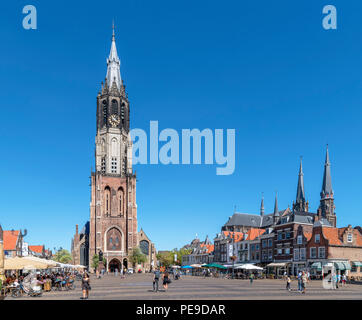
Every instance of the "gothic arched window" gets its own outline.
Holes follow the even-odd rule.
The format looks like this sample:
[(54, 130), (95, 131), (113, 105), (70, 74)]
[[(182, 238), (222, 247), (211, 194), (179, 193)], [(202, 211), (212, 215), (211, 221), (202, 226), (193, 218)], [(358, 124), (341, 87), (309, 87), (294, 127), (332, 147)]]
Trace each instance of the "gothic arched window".
[(112, 114), (118, 114), (118, 104), (116, 100), (112, 100)]
[(141, 242), (140, 240), (140, 245), (139, 245), (141, 252), (147, 256), (149, 255), (149, 242), (146, 240), (142, 240)]
[(121, 233), (117, 228), (113, 227), (108, 231), (106, 239), (107, 239), (107, 250), (112, 251), (121, 251), (122, 249), (122, 237)]
[(111, 211), (111, 191), (109, 187), (107, 186), (105, 189), (104, 195), (105, 199), (104, 198), (105, 202), (104, 204), (105, 214), (107, 216), (109, 216)]
[(118, 190), (117, 194), (117, 198), (119, 202), (118, 206), (119, 216), (123, 216), (123, 207), (124, 203), (123, 200), (124, 194), (123, 189), (120, 187)]

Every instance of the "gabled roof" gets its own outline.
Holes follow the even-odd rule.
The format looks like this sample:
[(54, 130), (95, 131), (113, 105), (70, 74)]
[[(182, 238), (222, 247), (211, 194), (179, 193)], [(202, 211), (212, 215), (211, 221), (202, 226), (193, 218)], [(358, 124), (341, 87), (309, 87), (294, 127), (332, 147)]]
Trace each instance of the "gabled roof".
[(306, 238), (308, 242), (312, 237), (312, 232), (304, 232), (304, 235)]
[(20, 232), (20, 230), (4, 230), (3, 233), (3, 242), (4, 250), (16, 250), (16, 247)]
[(199, 245), (203, 248), (205, 248), (208, 250), (205, 252), (210, 253), (214, 251), (214, 245), (206, 244), (203, 244)]
[(29, 245), (29, 250), (33, 252), (39, 253), (43, 253), (43, 250), (44, 246), (40, 245)]
[(342, 245), (342, 242), (339, 237), (339, 232), (338, 228), (330, 227), (322, 227), (322, 231), (324, 238), (328, 240), (330, 245)]

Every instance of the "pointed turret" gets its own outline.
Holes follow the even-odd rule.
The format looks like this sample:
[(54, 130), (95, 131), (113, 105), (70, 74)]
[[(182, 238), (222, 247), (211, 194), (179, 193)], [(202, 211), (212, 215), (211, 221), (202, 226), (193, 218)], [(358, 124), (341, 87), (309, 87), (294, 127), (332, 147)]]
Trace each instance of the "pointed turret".
[(296, 202), (301, 202), (305, 201), (304, 183), (304, 177), (302, 165), (302, 157), (300, 160), (300, 165), (298, 179), (297, 194), (296, 198)]
[(0, 241), (3, 241), (3, 230), (0, 224)]
[(331, 166), (329, 158), (328, 144), (327, 146), (326, 155), (324, 167), (324, 173), (322, 185), (321, 197), (322, 199), (327, 198), (333, 198), (333, 194), (331, 176), (331, 171), (330, 166)]
[(294, 204), (293, 202), (293, 210), (296, 211), (306, 212), (307, 210), (307, 206), (305, 198), (304, 183), (304, 176), (302, 164), (302, 156), (300, 159), (300, 165), (298, 177), (298, 182), (297, 189), (296, 200)]
[(273, 214), (274, 224), (278, 221), (279, 217), (278, 202), (277, 195), (276, 193), (275, 199), (274, 210)]
[(265, 213), (264, 206), (264, 196), (262, 193), (262, 198), (261, 202), (260, 213), (261, 216), (264, 216), (264, 211)]
[(111, 88), (114, 82), (117, 87), (119, 91), (121, 89), (122, 79), (121, 81), (120, 66), (121, 62), (118, 56), (116, 47), (115, 38), (114, 23), (112, 27), (113, 28), (112, 37), (112, 42), (109, 57), (107, 60), (107, 69), (106, 82), (108, 87)]

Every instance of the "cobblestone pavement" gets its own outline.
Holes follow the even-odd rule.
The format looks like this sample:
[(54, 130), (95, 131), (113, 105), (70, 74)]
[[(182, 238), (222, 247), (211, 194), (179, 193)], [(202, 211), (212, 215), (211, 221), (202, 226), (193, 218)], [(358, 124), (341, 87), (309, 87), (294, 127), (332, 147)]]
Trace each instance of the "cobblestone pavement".
[[(325, 290), (322, 286), (322, 281), (312, 281), (308, 284), (306, 294), (302, 294), (296, 291), (297, 285), (297, 281), (292, 281), (292, 292), (288, 292), (285, 288), (286, 283), (282, 280), (254, 280), (252, 286), (248, 280), (207, 278), (190, 276), (185, 276), (180, 280), (173, 280), (167, 292), (163, 291), (161, 279), (160, 284), (161, 292), (152, 292), (152, 274), (134, 274), (132, 275), (127, 275), (125, 279), (121, 279), (120, 276), (106, 275), (101, 279), (97, 279), (91, 275), (91, 288), (89, 299), (124, 300), (173, 299), (180, 300), (184, 299), (199, 300), (209, 300), (218, 299), (222, 300), (243, 299), (275, 299), (279, 300), (296, 299), (362, 299), (362, 285), (350, 284), (346, 287), (335, 290)], [(76, 289), (72, 291), (57, 291), (45, 292), (42, 297), (37, 297), (33, 298), (25, 296), (17, 299), (41, 299), (46, 300), (71, 299), (75, 299), (79, 300), (82, 294), (80, 281), (76, 281)], [(6, 300), (13, 300), (15, 299), (7, 296)]]

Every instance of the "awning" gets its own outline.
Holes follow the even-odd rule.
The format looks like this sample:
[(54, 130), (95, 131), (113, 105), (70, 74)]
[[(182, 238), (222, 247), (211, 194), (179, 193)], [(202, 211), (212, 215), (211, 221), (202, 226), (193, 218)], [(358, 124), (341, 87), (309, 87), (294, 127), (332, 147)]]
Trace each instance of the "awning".
[(320, 271), (322, 270), (322, 266), (321, 262), (314, 262), (311, 266), (312, 269), (316, 269), (316, 270)]
[(338, 270), (351, 270), (351, 267), (349, 263), (347, 262), (334, 262), (335, 268)]
[(266, 266), (268, 267), (286, 267), (287, 263), (271, 263)]
[(362, 262), (358, 261), (354, 261), (356, 262), (352, 262), (352, 265), (356, 267), (362, 267)]

